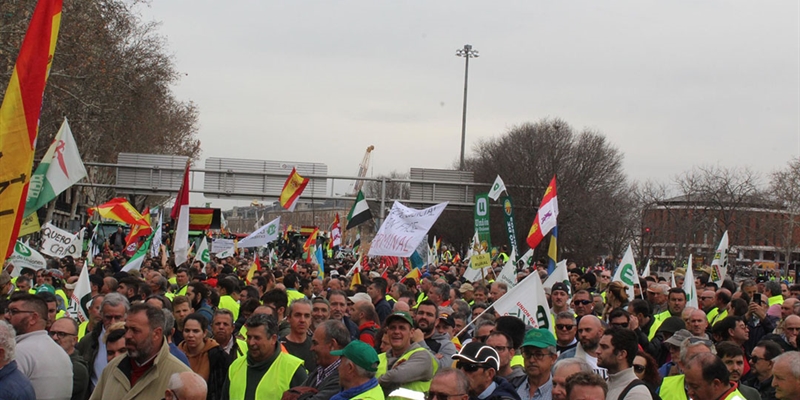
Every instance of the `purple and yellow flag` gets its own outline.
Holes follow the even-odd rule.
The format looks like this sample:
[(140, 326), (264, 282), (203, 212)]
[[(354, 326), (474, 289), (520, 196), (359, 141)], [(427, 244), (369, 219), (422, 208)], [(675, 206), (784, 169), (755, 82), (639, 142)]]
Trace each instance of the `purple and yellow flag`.
[(62, 0), (40, 0), (37, 5), (18, 55), (15, 66), (0, 108), (0, 263), (13, 251), (21, 223), (31, 174), (44, 89), (50, 72), (60, 24), (62, 5)]

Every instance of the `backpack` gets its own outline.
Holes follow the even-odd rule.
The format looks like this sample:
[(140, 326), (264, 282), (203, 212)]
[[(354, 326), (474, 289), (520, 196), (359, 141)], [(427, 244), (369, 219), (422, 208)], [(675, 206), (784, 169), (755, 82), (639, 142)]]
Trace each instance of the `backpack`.
[(628, 385), (626, 387), (619, 396), (616, 400), (624, 400), (630, 391), (635, 387), (642, 385), (646, 387), (650, 393), (652, 400), (662, 400), (658, 394), (654, 392), (652, 388), (643, 381), (638, 379), (635, 379)]

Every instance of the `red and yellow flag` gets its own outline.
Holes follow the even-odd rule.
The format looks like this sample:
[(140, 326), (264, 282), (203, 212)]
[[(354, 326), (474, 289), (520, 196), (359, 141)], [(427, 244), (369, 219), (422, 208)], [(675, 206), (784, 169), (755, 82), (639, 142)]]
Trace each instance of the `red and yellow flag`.
[(13, 250), (21, 224), (31, 174), (44, 90), (53, 60), (60, 24), (62, 5), (62, 0), (40, 0), (37, 5), (21, 47), (0, 109), (0, 262), (4, 261)]
[(283, 208), (289, 210), (293, 210), (299, 197), (309, 182), (309, 179), (303, 177), (298, 174), (295, 168), (293, 168), (284, 185), (280, 197), (280, 203)]
[(317, 238), (319, 232), (319, 228), (315, 228), (311, 235), (308, 237), (303, 246), (303, 250), (307, 255), (307, 261), (310, 261), (313, 256), (316, 256), (313, 254), (316, 250), (316, 246)]
[(125, 198), (114, 198), (108, 202), (92, 208), (88, 210), (89, 216), (93, 215), (95, 211), (99, 213), (101, 217), (132, 225), (138, 225), (149, 226), (148, 222)]
[(152, 233), (152, 229), (150, 223), (150, 211), (149, 207), (146, 207), (143, 212), (143, 217), (147, 224), (148, 225), (132, 225), (130, 231), (126, 237), (126, 247), (138, 242), (140, 237), (146, 237)]

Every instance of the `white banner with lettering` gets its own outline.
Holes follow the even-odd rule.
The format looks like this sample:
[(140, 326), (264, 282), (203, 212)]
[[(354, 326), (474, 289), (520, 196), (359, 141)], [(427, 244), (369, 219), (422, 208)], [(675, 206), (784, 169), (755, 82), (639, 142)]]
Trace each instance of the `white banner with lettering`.
[(444, 210), (448, 203), (441, 203), (423, 210), (419, 210), (407, 207), (395, 201), (389, 214), (381, 226), (379, 231), (370, 244), (369, 256), (386, 256), (407, 257), (411, 256), (419, 244)]
[(62, 258), (67, 256), (80, 257), (82, 250), (82, 238), (78, 235), (74, 235), (53, 225), (48, 222), (44, 224), (41, 230), (42, 240), (41, 253), (57, 258)]

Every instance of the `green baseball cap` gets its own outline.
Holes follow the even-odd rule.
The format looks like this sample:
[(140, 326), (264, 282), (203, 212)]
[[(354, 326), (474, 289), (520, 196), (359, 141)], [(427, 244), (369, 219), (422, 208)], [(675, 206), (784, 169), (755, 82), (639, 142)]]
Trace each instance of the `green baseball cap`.
[(351, 341), (351, 342), (341, 350), (333, 350), (330, 354), (334, 356), (342, 356), (348, 359), (358, 366), (370, 372), (376, 372), (379, 362), (378, 355), (374, 348), (359, 340)]
[(36, 293), (48, 292), (52, 294), (55, 294), (55, 290), (52, 285), (47, 284), (43, 284), (36, 289)]
[(408, 312), (402, 311), (397, 311), (387, 316), (387, 317), (385, 321), (385, 326), (388, 326), (392, 320), (399, 319), (401, 319), (409, 323), (413, 328), (414, 324), (414, 320)]
[(552, 333), (548, 329), (540, 328), (532, 329), (526, 333), (522, 346), (523, 347), (529, 346), (543, 349), (552, 346), (556, 346), (556, 340)]

